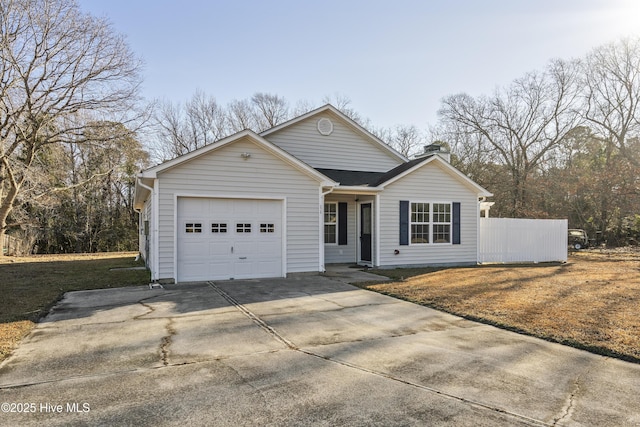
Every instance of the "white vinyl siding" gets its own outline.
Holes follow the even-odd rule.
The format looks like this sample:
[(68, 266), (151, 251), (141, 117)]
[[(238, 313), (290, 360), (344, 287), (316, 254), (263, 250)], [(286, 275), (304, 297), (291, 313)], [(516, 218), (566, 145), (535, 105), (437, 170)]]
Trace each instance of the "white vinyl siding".
[[(287, 163), (276, 157), (248, 139), (243, 139), (168, 170), (159, 173), (160, 188), (159, 199), (159, 279), (175, 279), (174, 264), (175, 255), (174, 250), (176, 196), (183, 196), (267, 198), (285, 200), (287, 228), (285, 232), (286, 258), (287, 272), (319, 271), (319, 249), (318, 242), (320, 237), (317, 225), (319, 220), (319, 183)], [(244, 160), (241, 153), (249, 153), (250, 157)]]
[[(266, 139), (313, 167), (318, 168), (363, 171), (385, 172), (401, 164), (401, 160), (375, 142), (366, 138), (345, 123), (341, 119), (330, 112), (308, 118), (295, 125), (267, 135)], [(333, 132), (328, 136), (323, 136), (318, 132), (317, 121), (323, 118), (329, 118), (333, 124)]]
[[(443, 167), (434, 162), (426, 165), (387, 186), (380, 197), (381, 228), (380, 233), (380, 266), (405, 265), (442, 265), (473, 264), (477, 263), (477, 244), (478, 200), (476, 192), (465, 185), (458, 178), (453, 176)], [(400, 226), (399, 202), (402, 200), (417, 202), (430, 201), (437, 203), (459, 202), (461, 207), (461, 244), (413, 244), (401, 246), (399, 242)], [(434, 203), (430, 203), (433, 210)], [(398, 250), (398, 254), (393, 253)]]

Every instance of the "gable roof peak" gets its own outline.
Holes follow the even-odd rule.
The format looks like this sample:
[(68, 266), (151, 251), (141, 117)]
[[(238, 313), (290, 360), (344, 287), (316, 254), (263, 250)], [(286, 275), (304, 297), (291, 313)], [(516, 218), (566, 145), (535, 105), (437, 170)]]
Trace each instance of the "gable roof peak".
[(329, 112), (335, 115), (344, 123), (356, 132), (373, 143), (386, 151), (392, 156), (403, 162), (407, 162), (409, 159), (373, 134), (361, 125), (331, 104), (326, 104), (299, 116), (282, 123), (264, 131), (259, 134), (262, 137), (266, 138), (270, 135), (284, 129), (294, 125), (302, 121), (323, 113)]

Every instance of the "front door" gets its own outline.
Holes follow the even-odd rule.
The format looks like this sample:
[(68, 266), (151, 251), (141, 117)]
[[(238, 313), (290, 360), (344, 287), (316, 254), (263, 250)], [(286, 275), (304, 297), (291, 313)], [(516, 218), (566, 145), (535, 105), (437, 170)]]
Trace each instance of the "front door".
[(361, 261), (371, 262), (372, 258), (372, 203), (364, 203), (360, 205), (360, 257)]

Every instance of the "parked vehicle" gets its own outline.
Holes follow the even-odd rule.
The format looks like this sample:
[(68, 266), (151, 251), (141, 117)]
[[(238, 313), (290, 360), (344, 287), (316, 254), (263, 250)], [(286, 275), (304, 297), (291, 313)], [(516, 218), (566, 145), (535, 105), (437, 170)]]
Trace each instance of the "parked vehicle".
[(569, 246), (577, 250), (589, 247), (589, 241), (587, 233), (581, 229), (568, 229), (568, 242)]

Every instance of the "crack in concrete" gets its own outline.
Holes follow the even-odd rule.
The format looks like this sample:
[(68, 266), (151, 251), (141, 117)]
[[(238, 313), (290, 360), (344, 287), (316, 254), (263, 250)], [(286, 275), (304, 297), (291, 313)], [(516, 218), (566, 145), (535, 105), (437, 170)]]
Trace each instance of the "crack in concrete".
[(116, 370), (105, 372), (82, 375), (69, 376), (64, 378), (58, 378), (22, 383), (6, 384), (0, 385), (0, 390), (7, 390), (25, 388), (44, 384), (63, 383), (70, 381), (75, 381), (85, 379), (101, 378), (131, 373), (137, 373), (154, 371), (160, 369), (185, 366), (190, 365), (194, 365), (202, 363), (209, 363), (210, 359), (206, 361), (194, 362), (187, 362), (171, 363), (166, 366), (157, 366), (151, 367)]
[(142, 302), (146, 300), (141, 300), (137, 302), (148, 310), (147, 312), (133, 317), (133, 320), (139, 320), (143, 317), (148, 315), (154, 312), (156, 310), (149, 304), (144, 303), (146, 302)]
[(335, 311), (345, 310), (363, 307), (370, 307), (381, 306), (385, 305), (386, 306), (391, 305), (400, 304), (400, 302), (388, 302), (372, 303), (353, 305), (343, 305), (333, 300), (319, 296), (318, 294), (313, 297), (321, 300), (335, 305), (339, 307), (338, 309), (335, 309)]
[[(582, 378), (588, 375), (592, 371), (593, 367), (591, 367), (580, 373), (576, 378), (575, 378), (571, 392), (567, 398), (565, 404), (561, 410), (561, 414), (556, 418), (554, 418), (552, 426), (562, 425), (562, 424), (571, 419), (572, 416), (575, 409), (577, 399), (582, 389), (581, 385), (582, 383)], [(609, 357), (603, 357), (602, 363), (606, 363)]]
[(564, 406), (561, 411), (561, 415), (554, 419), (552, 426), (560, 425), (571, 418), (574, 410), (576, 396), (580, 390), (580, 380), (583, 374), (581, 374), (575, 379), (572, 391), (569, 395)]
[(173, 325), (173, 319), (169, 318), (167, 324), (165, 328), (167, 331), (168, 335), (164, 336), (161, 341), (160, 351), (161, 353), (161, 360), (164, 366), (169, 366), (169, 349), (172, 343), (172, 339), (177, 333)]
[(260, 327), (277, 340), (283, 343), (291, 350), (332, 363), (373, 375), (395, 381), (453, 400), (481, 409), (498, 413), (523, 421), (532, 425), (543, 426), (549, 426), (549, 424), (542, 421), (487, 404), (456, 395), (421, 384), (406, 380), (384, 372), (378, 371), (344, 361), (319, 354), (309, 350), (299, 348), (292, 342), (285, 337), (281, 335), (273, 328), (227, 293), (212, 282), (207, 282), (210, 287)]
[[(161, 340), (160, 347), (161, 362), (165, 367), (170, 365), (169, 360), (169, 349), (172, 343), (172, 338), (177, 332), (173, 326), (173, 317), (164, 317), (169, 320), (165, 326), (167, 333)], [(141, 318), (155, 312), (155, 308), (151, 305), (146, 303), (147, 300), (156, 298), (156, 296), (151, 297), (140, 300), (137, 302), (149, 310), (149, 311), (143, 314), (134, 317), (133, 320), (141, 320)]]

